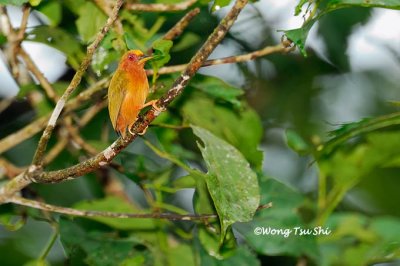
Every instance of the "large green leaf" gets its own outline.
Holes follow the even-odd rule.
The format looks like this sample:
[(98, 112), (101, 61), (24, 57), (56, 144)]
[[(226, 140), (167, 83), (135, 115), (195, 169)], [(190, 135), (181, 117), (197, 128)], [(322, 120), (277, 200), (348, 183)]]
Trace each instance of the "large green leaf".
[[(82, 201), (74, 205), (74, 208), (83, 210), (106, 211), (116, 212), (133, 213), (143, 213), (143, 211), (136, 208), (132, 205), (124, 201), (119, 198), (113, 197), (107, 197), (107, 198), (95, 200), (87, 201)], [(123, 230), (150, 230), (156, 228), (152, 219), (123, 219), (115, 218), (93, 217), (88, 218), (105, 224), (113, 228)]]
[[(245, 238), (250, 245), (258, 252), (262, 254), (274, 256), (286, 254), (298, 257), (305, 255), (317, 261), (319, 255), (315, 235), (299, 235), (299, 228), (296, 236), (295, 228), (298, 227), (302, 229), (310, 229), (314, 230), (314, 228), (303, 221), (300, 210), (305, 205), (305, 199), (300, 193), (278, 181), (272, 178), (263, 177), (260, 181), (261, 193), (262, 196), (261, 203), (266, 204), (270, 202), (273, 204), (271, 208), (258, 212), (254, 220), (249, 223), (239, 223), (234, 225), (234, 228), (238, 230)], [(270, 233), (272, 229), (277, 230), (281, 230), (281, 233)]]
[(76, 22), (77, 27), (80, 35), (85, 43), (87, 43), (92, 40), (97, 33), (105, 23), (107, 18), (105, 14), (100, 10), (98, 9), (96, 5), (91, 2), (85, 2), (85, 4), (79, 8), (79, 17)]
[(262, 152), (257, 149), (262, 137), (263, 131), (260, 119), (257, 113), (250, 107), (243, 104), (242, 109), (235, 111), (228, 107), (216, 103), (211, 99), (201, 94), (195, 93), (190, 100), (186, 101), (182, 108), (184, 118), (190, 123), (199, 126), (208, 130), (217, 136), (225, 140), (237, 148), (245, 157), (257, 170), (261, 168), (262, 160), (263, 156)]
[(203, 145), (198, 144), (208, 169), (208, 174), (206, 180), (207, 186), (219, 216), (221, 224), (221, 239), (223, 240), (227, 229), (232, 223), (250, 221), (253, 217), (259, 205), (260, 198), (257, 177), (241, 153), (235, 148), (223, 140), (217, 137), (210, 132), (202, 128), (195, 126), (191, 126), (195, 135), (201, 139)]

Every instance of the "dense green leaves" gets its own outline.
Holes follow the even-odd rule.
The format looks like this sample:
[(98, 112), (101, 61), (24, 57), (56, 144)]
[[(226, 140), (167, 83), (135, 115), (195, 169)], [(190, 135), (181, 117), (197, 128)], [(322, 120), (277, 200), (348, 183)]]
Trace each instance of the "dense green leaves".
[(251, 220), (255, 212), (258, 207), (260, 198), (258, 184), (256, 175), (251, 169), (248, 163), (244, 158), (241, 153), (232, 146), (215, 136), (210, 132), (199, 127), (192, 126), (194, 134), (200, 138), (203, 144), (198, 144), (207, 165), (208, 173), (206, 181), (209, 192), (213, 200), (221, 222), (222, 240), (228, 227), (235, 222), (243, 222)]

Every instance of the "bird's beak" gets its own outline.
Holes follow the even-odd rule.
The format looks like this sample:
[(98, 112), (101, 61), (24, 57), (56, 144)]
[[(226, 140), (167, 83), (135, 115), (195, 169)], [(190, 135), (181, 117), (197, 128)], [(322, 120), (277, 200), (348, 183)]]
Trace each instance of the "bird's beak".
[(147, 61), (153, 58), (153, 56), (144, 55), (140, 57), (139, 63), (142, 64), (143, 62), (143, 64)]

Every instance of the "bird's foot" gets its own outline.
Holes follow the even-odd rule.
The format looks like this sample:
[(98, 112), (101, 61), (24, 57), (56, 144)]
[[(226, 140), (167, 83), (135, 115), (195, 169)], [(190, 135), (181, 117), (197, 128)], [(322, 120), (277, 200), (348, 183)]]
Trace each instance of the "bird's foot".
[(144, 104), (143, 108), (151, 105), (154, 109), (156, 112), (160, 113), (166, 110), (164, 107), (161, 107), (157, 106), (157, 100), (152, 100)]

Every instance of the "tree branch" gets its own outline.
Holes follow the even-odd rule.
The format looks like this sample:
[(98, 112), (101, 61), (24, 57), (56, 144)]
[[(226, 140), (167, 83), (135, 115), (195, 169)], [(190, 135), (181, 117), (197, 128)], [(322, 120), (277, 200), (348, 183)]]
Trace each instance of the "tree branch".
[(126, 6), (127, 9), (135, 11), (154, 12), (169, 12), (185, 10), (189, 8), (191, 6), (196, 3), (197, 0), (188, 0), (183, 2), (175, 4), (165, 4), (159, 3), (151, 4), (131, 3), (127, 3)]
[(26, 65), (26, 66), (31, 73), (35, 76), (43, 88), (46, 94), (53, 102), (57, 103), (58, 99), (59, 98), (54, 89), (50, 83), (44, 75), (39, 69), (33, 61), (29, 54), (21, 47), (19, 47), (17, 51), (18, 53), (22, 58)]
[(174, 27), (169, 30), (163, 37), (164, 40), (172, 40), (176, 38), (177, 36), (181, 35), (184, 30), (195, 16), (196, 16), (200, 13), (200, 9), (198, 8), (196, 8), (190, 11), (175, 24)]
[[(224, 64), (236, 63), (243, 62), (256, 59), (256, 58), (265, 56), (270, 54), (277, 53), (287, 53), (294, 50), (296, 48), (289, 42), (283, 42), (279, 44), (274, 46), (268, 46), (260, 50), (255, 51), (247, 54), (240, 55), (227, 57), (218, 59), (214, 59), (208, 60), (203, 63), (202, 67)], [(184, 70), (187, 66), (187, 64), (183, 64), (179, 65), (176, 65), (163, 67), (158, 70), (157, 74), (168, 74), (178, 72)], [(153, 75), (154, 73), (152, 69), (146, 70), (146, 74), (149, 76)]]
[(53, 212), (74, 216), (87, 217), (98, 217), (121, 218), (147, 218), (160, 219), (177, 220), (186, 221), (201, 220), (205, 220), (213, 218), (217, 218), (217, 214), (202, 214), (198, 215), (194, 214), (181, 215), (170, 213), (122, 213), (102, 211), (93, 211), (79, 210), (70, 208), (62, 207), (44, 203), (37, 201), (24, 198), (18, 196), (14, 196), (7, 200), (9, 203), (13, 203), (38, 209)]

